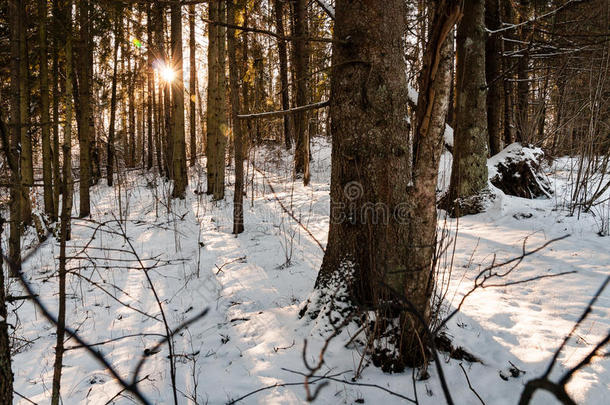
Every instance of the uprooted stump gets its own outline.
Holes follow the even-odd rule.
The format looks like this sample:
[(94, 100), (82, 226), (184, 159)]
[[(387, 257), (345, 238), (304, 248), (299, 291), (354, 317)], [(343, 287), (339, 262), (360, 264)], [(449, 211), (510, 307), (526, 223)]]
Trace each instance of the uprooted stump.
[(489, 174), (490, 182), (496, 187), (508, 195), (531, 199), (542, 197), (550, 198), (552, 190), (549, 182), (543, 171), (542, 165), (544, 154), (540, 148), (525, 147), (518, 143), (513, 143), (499, 153), (488, 160)]

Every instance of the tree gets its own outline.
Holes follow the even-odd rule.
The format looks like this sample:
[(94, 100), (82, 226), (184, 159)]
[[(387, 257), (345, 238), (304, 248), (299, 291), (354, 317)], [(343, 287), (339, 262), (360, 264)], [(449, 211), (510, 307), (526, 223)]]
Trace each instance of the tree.
[(90, 194), (89, 190), (91, 183), (91, 153), (90, 142), (93, 138), (94, 124), (92, 118), (92, 88), (92, 69), (93, 52), (91, 40), (91, 33), (89, 13), (90, 5), (88, 0), (83, 0), (79, 2), (79, 12), (80, 36), (78, 58), (78, 88), (80, 108), (79, 111), (79, 147), (80, 151), (79, 156), (80, 162), (79, 173), (80, 177), (79, 188), (79, 217), (85, 217), (90, 215)]
[(53, 195), (53, 167), (52, 162), (53, 152), (51, 148), (50, 131), (49, 96), (48, 69), (47, 46), (47, 0), (38, 0), (39, 25), (40, 67), (40, 88), (41, 128), (43, 167), (44, 212), (49, 218), (54, 219), (55, 211)]
[[(226, 133), (225, 92), (225, 64), (224, 60), (225, 54), (224, 50), (225, 32), (221, 26), (211, 23), (208, 27), (208, 78), (207, 119), (206, 123), (207, 131), (206, 153), (207, 161), (207, 194), (212, 194), (215, 201), (224, 198), (224, 184)], [(209, 7), (209, 20), (223, 24), (225, 9), (222, 2), (210, 2)]]
[[(233, 134), (235, 161), (235, 173), (233, 227), (233, 233), (238, 234), (244, 232), (243, 205), (244, 181), (244, 175), (243, 164), (244, 160), (242, 124), (237, 116), (240, 108), (239, 95), (238, 69), (237, 52), (237, 41), (235, 29), (229, 28), (227, 31), (227, 36), (229, 67), (230, 95), (231, 99), (231, 109), (233, 128)], [(242, 0), (228, 0), (227, 24), (231, 25), (235, 25), (236, 17), (241, 7), (237, 2)]]
[[(279, 66), (281, 91), (281, 104), (283, 110), (289, 110), (289, 93), (288, 72), (287, 51), (286, 40), (279, 38), (278, 41)], [(284, 18), (284, 0), (274, 0), (274, 9), (275, 17), (276, 33), (281, 37), (285, 37), (283, 20)], [(283, 118), (284, 138), (286, 149), (291, 149), (292, 145), (292, 141), (290, 127), (290, 115), (286, 114)]]
[(73, 72), (72, 53), (72, 0), (67, 0), (62, 6), (61, 14), (65, 35), (65, 93), (64, 97), (65, 109), (65, 116), (63, 150), (63, 162), (62, 203), (60, 227), (60, 260), (58, 272), (59, 280), (59, 290), (58, 321), (56, 339), (55, 357), (51, 401), (51, 405), (58, 405), (60, 401), (61, 378), (64, 348), (66, 308), (66, 241), (70, 239), (70, 220), (72, 208), (73, 185), (71, 171), (71, 148), (72, 138), (71, 134), (72, 118), (72, 100), (73, 96), (72, 79)]
[[(307, 105), (307, 69), (308, 55), (306, 36), (306, 0), (292, 0), (293, 26), (293, 35), (295, 38), (293, 46), (293, 64), (295, 73), (296, 101), (296, 107)], [(310, 177), (309, 167), (310, 155), (309, 135), (307, 129), (307, 111), (300, 111), (293, 114), (295, 139), (295, 176), (302, 177), (305, 185), (309, 185)]]
[(171, 14), (171, 36), (172, 54), (171, 56), (172, 68), (176, 72), (172, 85), (171, 142), (173, 143), (172, 154), (173, 176), (174, 184), (172, 192), (172, 197), (181, 199), (185, 197), (186, 187), (188, 183), (186, 161), (185, 133), (184, 112), (184, 93), (183, 70), (182, 41), (182, 16), (180, 4), (174, 3), (170, 6)]
[[(497, 33), (487, 35), (485, 57), (485, 75), (488, 88), (487, 99), (487, 126), (489, 135), (488, 138), (490, 153), (492, 155), (499, 153), (502, 148), (501, 120), (503, 103), (502, 90), (501, 47), (501, 39)], [(499, 0), (485, 0), (485, 24), (488, 29), (492, 30), (496, 30), (500, 28), (500, 9)]]
[(107, 156), (106, 173), (108, 186), (113, 186), (113, 180), (114, 166), (116, 162), (115, 153), (115, 138), (116, 116), (117, 92), (117, 80), (118, 60), (119, 46), (122, 36), (122, 6), (117, 3), (115, 10), (114, 46), (113, 61), (113, 71), (111, 89), (110, 119), (107, 146)]
[[(0, 213), (0, 403), (12, 404), (13, 392), (13, 374), (11, 366), (11, 349), (9, 341), (6, 300), (5, 292), (6, 288), (3, 266), (2, 235), (4, 224), (4, 219)], [(4, 126), (4, 120), (0, 124), (4, 133), (2, 141), (6, 141), (6, 130)]]
[[(331, 219), (327, 246), (316, 284), (322, 296), (311, 307), (312, 315), (319, 311), (328, 300), (345, 298), (362, 308), (374, 308), (381, 331), (398, 318), (397, 328), (391, 329), (389, 339), (399, 353), (386, 359), (384, 366), (387, 370), (400, 370), (406, 365), (421, 365), (426, 356), (421, 344), (427, 340), (426, 329), (431, 318), (430, 299), (433, 282), (432, 269), (436, 233), (436, 184), (444, 127), (448, 108), (451, 56), (451, 40), (447, 38), (460, 13), (459, 1), (440, 1), (434, 11), (421, 76), (412, 154), (409, 145), (409, 127), (406, 121), (408, 92), (402, 42), (404, 19), (404, 1), (390, 0), (383, 3), (337, 0), (333, 38), (330, 112), (332, 141), (331, 184)], [(403, 299), (411, 303), (423, 322), (402, 304)], [(384, 348), (377, 346), (377, 355), (382, 355)]]
[(485, 64), (485, 0), (477, 0), (469, 3), (469, 7), (465, 7), (463, 17), (457, 31), (456, 102), (456, 125), (454, 136), (453, 160), (450, 186), (443, 205), (452, 213), (458, 216), (479, 212), (482, 208), (481, 195), (487, 187), (487, 118)]
[(22, 177), (20, 167), (21, 160), (19, 154), (20, 148), (22, 119), (21, 108), (21, 102), (20, 92), (21, 88), (20, 81), (24, 79), (21, 77), (20, 60), (20, 47), (21, 36), (20, 31), (24, 28), (20, 16), (21, 0), (10, 0), (9, 6), (11, 45), (11, 76), (10, 85), (11, 89), (10, 104), (10, 128), (11, 132), (10, 141), (10, 153), (6, 155), (10, 164), (12, 160), (11, 171), (10, 208), (9, 260), (17, 267), (20, 266), (20, 260), (21, 250), (20, 246), (22, 211), (21, 207), (23, 203), (22, 192)]
[(189, 90), (190, 94), (189, 101), (189, 113), (190, 135), (190, 166), (194, 166), (196, 162), (197, 156), (196, 127), (196, 76), (196, 53), (195, 30), (195, 5), (191, 4), (189, 7), (189, 46), (190, 50), (189, 59)]
[[(153, 122), (153, 117), (156, 110), (155, 105), (155, 89), (153, 63), (153, 47), (149, 46), (147, 49), (147, 86), (148, 90), (147, 95), (147, 141), (148, 145), (146, 159), (146, 166), (147, 170), (151, 170), (153, 165), (153, 152), (154, 148), (153, 135), (154, 131)], [(152, 44), (154, 39), (153, 34), (152, 4), (146, 4), (147, 20), (147, 39), (150, 44)]]
[(530, 30), (528, 24), (524, 24), (528, 17), (530, 4), (529, 0), (519, 0), (519, 23), (520, 23), (518, 35), (522, 47), (524, 47), (520, 52), (517, 64), (517, 126), (516, 137), (518, 142), (526, 143), (530, 142), (529, 113), (529, 63), (530, 55), (529, 57), (530, 37)]
[(29, 225), (32, 220), (32, 216), (30, 196), (30, 187), (32, 187), (34, 182), (33, 173), (33, 165), (32, 142), (31, 133), (29, 133), (30, 109), (29, 63), (27, 39), (26, 0), (21, 0), (19, 3), (19, 11), (18, 24), (20, 24), (19, 33), (19, 64), (20, 78), (19, 82), (20, 124), (20, 157), (21, 163), (20, 167), (22, 184), (21, 191), (22, 196), (21, 209), (21, 220), (24, 225)]

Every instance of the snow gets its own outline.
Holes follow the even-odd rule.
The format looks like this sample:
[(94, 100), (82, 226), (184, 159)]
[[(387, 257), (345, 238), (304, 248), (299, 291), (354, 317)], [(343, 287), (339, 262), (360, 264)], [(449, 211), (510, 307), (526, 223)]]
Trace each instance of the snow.
[[(281, 148), (259, 150), (254, 161), (276, 190), (275, 197), (264, 178), (250, 166), (247, 170), (248, 193), (244, 200), (246, 233), (232, 236), (232, 186), (223, 201), (211, 202), (208, 196), (192, 192), (204, 188), (205, 172), (200, 164), (190, 171), (190, 190), (185, 201), (171, 201), (168, 209), (170, 186), (152, 174), (125, 173), (121, 192), (101, 184), (92, 188), (92, 220), (107, 223), (94, 234), (94, 222), (74, 219), (68, 254), (76, 257), (67, 264), (83, 277), (68, 276), (68, 321), (88, 342), (99, 342), (132, 334), (149, 333), (97, 346), (123, 375), (129, 377), (145, 348), (151, 348), (164, 332), (162, 323), (136, 312), (133, 307), (158, 318), (160, 313), (144, 272), (132, 254), (101, 249), (128, 249), (116, 219), (124, 218), (121, 224), (145, 266), (162, 259), (161, 266), (148, 271), (172, 328), (207, 307), (211, 312), (175, 338), (179, 403), (224, 404), (254, 390), (278, 383), (303, 383), (303, 376), (285, 370), (307, 372), (302, 360), (304, 339), (308, 340), (307, 360), (316, 365), (324, 339), (317, 321), (297, 318), (300, 307), (311, 295), (323, 254), (317, 243), (280, 208), (278, 199), (325, 245), (329, 219), (330, 144), (319, 138), (313, 143), (312, 179), (310, 187), (291, 180), (290, 156)], [(446, 277), (451, 273), (446, 296), (448, 308), (455, 308), (483, 266), (520, 255), (525, 238), (530, 249), (558, 236), (572, 235), (525, 259), (506, 282), (573, 270), (577, 273), (510, 287), (480, 289), (469, 297), (459, 313), (448, 324), (447, 332), (456, 345), (461, 345), (484, 362), (472, 364), (443, 358), (442, 366), (456, 404), (479, 403), (466, 382), (461, 363), (475, 389), (487, 404), (516, 404), (526, 381), (542, 375), (555, 351), (610, 270), (610, 238), (596, 235), (596, 220), (591, 213), (570, 218), (562, 207), (569, 193), (568, 174), (565, 158), (549, 168), (549, 177), (556, 191), (552, 199), (531, 201), (498, 193), (486, 212), (457, 220), (440, 216), (439, 225), (455, 243), (455, 257), (441, 257)], [(50, 398), (56, 328), (46, 323), (29, 300), (17, 303), (18, 320), (10, 311), (9, 323), (17, 326), (17, 335), (30, 341), (14, 358), (15, 390), (37, 403), (47, 403)], [(65, 352), (61, 394), (65, 404), (104, 404), (121, 390), (106, 371), (81, 348)], [(610, 291), (605, 291), (592, 312), (559, 357), (553, 379), (578, 362), (606, 334), (610, 326)], [(56, 258), (59, 251), (57, 242), (49, 239), (24, 265), (26, 275), (54, 314), (57, 310)], [(610, 384), (610, 359), (606, 357), (577, 373), (567, 388), (578, 404), (604, 404)], [(154, 404), (172, 403), (167, 345), (159, 353), (149, 356), (139, 376), (146, 377), (139, 385)], [(395, 403), (400, 399), (377, 388), (349, 385), (334, 381), (321, 390), (317, 403)], [(330, 343), (320, 373), (344, 373), (336, 378), (351, 380), (360, 361), (359, 350), (343, 347), (354, 330), (349, 328)], [(360, 383), (375, 384), (414, 399), (411, 370), (398, 374), (385, 374), (371, 365), (363, 369)], [(303, 384), (261, 390), (239, 402), (251, 404), (306, 404)], [(419, 404), (445, 403), (435, 366), (429, 366), (430, 379), (416, 382)], [(441, 159), (440, 191), (448, 185), (452, 156), (446, 151)], [(538, 392), (533, 404), (553, 404), (551, 396)], [(125, 306), (86, 280), (85, 276), (116, 296)], [(8, 278), (12, 295), (22, 294), (15, 281)], [(510, 376), (511, 363), (526, 373), (515, 377)], [(134, 403), (125, 394), (114, 399), (116, 404)], [(95, 259), (85, 260), (80, 247), (91, 241), (86, 254)], [(16, 397), (17, 404), (29, 403)], [(76, 345), (68, 338), (66, 346)]]

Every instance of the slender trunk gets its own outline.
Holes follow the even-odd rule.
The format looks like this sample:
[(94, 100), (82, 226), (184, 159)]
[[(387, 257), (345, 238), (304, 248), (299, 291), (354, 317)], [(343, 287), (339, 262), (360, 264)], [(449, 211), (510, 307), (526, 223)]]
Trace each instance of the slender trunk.
[[(9, 404), (13, 404), (13, 381), (14, 377), (11, 367), (11, 349), (9, 339), (7, 315), (8, 316), (6, 303), (5, 290), (6, 287), (3, 266), (2, 236), (4, 223), (4, 219), (0, 212), (0, 403)], [(4, 125), (3, 121), (0, 125)]]
[[(155, 105), (155, 89), (153, 63), (153, 49), (150, 45), (147, 49), (147, 87), (148, 91), (147, 98), (147, 139), (146, 162), (146, 166), (147, 170), (151, 170), (153, 165), (153, 155), (154, 151), (153, 142), (154, 133), (153, 120), (153, 116), (156, 110)], [(148, 4), (146, 9), (147, 13), (147, 40), (151, 45), (153, 42), (153, 30), (152, 5)]]
[[(501, 120), (502, 116), (502, 91), (500, 51), (501, 47), (501, 38), (496, 34), (488, 34), (486, 42), (485, 69), (486, 79), (488, 88), (487, 99), (487, 121), (489, 146), (491, 156), (499, 153), (502, 148)], [(485, 0), (485, 23), (487, 28), (493, 30), (500, 28), (500, 21), (499, 0)]]
[(91, 76), (92, 72), (89, 68), (89, 61), (92, 56), (90, 55), (91, 49), (90, 26), (89, 11), (90, 5), (88, 0), (81, 0), (79, 4), (80, 38), (78, 57), (78, 66), (79, 86), (78, 90), (79, 96), (80, 111), (79, 116), (79, 146), (80, 150), (79, 154), (80, 164), (79, 172), (80, 176), (79, 189), (79, 217), (83, 218), (89, 216), (90, 212), (90, 195), (89, 188), (91, 184), (91, 152), (90, 143), (93, 126), (91, 120), (92, 116), (91, 105), (91, 100), (92, 92), (91, 87), (92, 83)]
[(196, 53), (195, 30), (195, 5), (193, 4), (189, 6), (189, 45), (190, 49), (189, 62), (189, 93), (190, 91), (189, 104), (190, 144), (190, 166), (194, 166), (196, 162), (197, 156), (196, 127), (196, 93)]
[(487, 117), (485, 71), (485, 0), (472, 0), (464, 10), (464, 15), (457, 31), (457, 49), (458, 61), (456, 69), (457, 88), (456, 97), (457, 104), (456, 113), (457, 123), (454, 136), (453, 162), (449, 192), (445, 198), (445, 207), (455, 215), (465, 215), (478, 212), (483, 208), (479, 196), (487, 187)]
[(52, 219), (57, 220), (59, 213), (59, 199), (61, 178), (59, 136), (59, 105), (60, 101), (59, 82), (59, 10), (59, 0), (53, 0), (52, 10), (53, 16), (53, 51), (53, 66), (52, 81), (53, 103), (53, 146), (52, 150), (53, 176), (53, 206), (54, 210)]
[[(172, 154), (173, 142), (170, 142), (171, 136), (171, 103), (170, 84), (161, 79), (161, 88), (163, 99), (163, 122), (161, 136), (161, 140), (163, 147), (163, 165), (165, 177), (169, 179), (173, 178)], [(164, 66), (171, 66), (165, 51), (165, 33), (164, 29), (165, 25), (165, 10), (163, 5), (158, 4), (154, 6), (157, 16), (156, 33), (159, 59), (163, 61)]]
[[(516, 138), (518, 142), (526, 143), (530, 142), (531, 133), (529, 126), (529, 75), (528, 71), (529, 67), (529, 32), (528, 24), (524, 24), (519, 29), (519, 38), (522, 43), (523, 48), (519, 56), (517, 66), (517, 97), (518, 101), (517, 110), (518, 113)], [(524, 23), (527, 19), (527, 11), (529, 8), (529, 0), (520, 0), (521, 9), (519, 22)]]
[(20, 19), (21, 0), (10, 0), (9, 4), (10, 30), (11, 39), (10, 44), (11, 53), (10, 108), (10, 129), (11, 133), (10, 146), (10, 156), (6, 157), (12, 161), (11, 176), (10, 201), (10, 223), (9, 246), (9, 258), (16, 270), (20, 268), (20, 262), (21, 250), (20, 246), (22, 211), (22, 179), (20, 166), (21, 162), (20, 158), (21, 124), (20, 81), (22, 80), (20, 66), (20, 47), (21, 36), (20, 32), (23, 28)]
[[(213, 196), (214, 200), (220, 200), (224, 198), (225, 186), (225, 160), (228, 135), (228, 127), (226, 105), (227, 86), (226, 71), (226, 28), (220, 24), (217, 31), (218, 39), (218, 68), (217, 72), (218, 76), (218, 90), (216, 94), (217, 98), (218, 118), (218, 135), (215, 146), (216, 151), (215, 156), (216, 175), (215, 186)], [(218, 19), (221, 24), (226, 23), (227, 8), (226, 4), (226, 0), (219, 2), (218, 9)]]
[(115, 161), (115, 138), (116, 116), (117, 92), (117, 80), (118, 60), (119, 46), (122, 36), (122, 10), (120, 5), (116, 5), (116, 9), (114, 37), (114, 51), (113, 72), (111, 90), (110, 121), (107, 148), (107, 182), (108, 186), (112, 186)]
[(171, 33), (172, 53), (171, 60), (173, 69), (176, 71), (176, 76), (172, 83), (172, 112), (171, 116), (172, 126), (171, 141), (173, 144), (172, 158), (174, 186), (172, 192), (172, 197), (177, 198), (184, 198), (188, 181), (187, 176), (186, 148), (185, 144), (184, 99), (183, 64), (182, 45), (182, 21), (181, 6), (178, 4), (172, 4), (171, 9)]
[(28, 47), (26, 39), (27, 30), (26, 9), (26, 0), (19, 1), (19, 22), (20, 26), (19, 33), (19, 60), (20, 78), (19, 85), (20, 107), (20, 127), (21, 151), (20, 155), (21, 161), (22, 200), (21, 207), (21, 220), (24, 225), (29, 225), (32, 220), (32, 210), (30, 198), (30, 188), (33, 184), (33, 165), (32, 142), (31, 134), (29, 133), (30, 109), (29, 62)]
[(65, 117), (63, 149), (64, 160), (63, 164), (62, 203), (60, 233), (60, 247), (58, 275), (59, 279), (59, 302), (54, 369), (52, 387), (51, 405), (58, 405), (60, 401), (61, 378), (64, 347), (66, 312), (66, 242), (69, 238), (69, 225), (72, 207), (71, 147), (72, 98), (72, 15), (72, 0), (67, 0), (62, 14), (64, 18), (63, 25), (65, 29), (65, 61), (66, 66), (65, 77)]
[(128, 167), (135, 167), (135, 161), (136, 131), (136, 102), (135, 98), (136, 74), (138, 68), (136, 63), (135, 67), (132, 63), (133, 56), (129, 55), (127, 64), (128, 74), (127, 92), (128, 98), (127, 102), (128, 116), (128, 129), (126, 143), (127, 147), (125, 151), (125, 162)]
[[(307, 32), (306, 13), (306, 0), (292, 0), (293, 6), (293, 19), (294, 23), (293, 32), (293, 36), (296, 37), (293, 48), (293, 61), (295, 73), (296, 89), (296, 107), (307, 105), (307, 74), (308, 54), (307, 43), (305, 37)], [(293, 114), (295, 131), (295, 175), (303, 178), (304, 185), (308, 185), (310, 180), (310, 174), (309, 165), (310, 161), (309, 138), (306, 119), (307, 115), (307, 111), (301, 111)]]
[[(234, 29), (229, 28), (227, 32), (227, 36), (229, 67), (230, 92), (231, 100), (231, 108), (233, 128), (233, 136), (235, 160), (235, 175), (233, 217), (233, 233), (238, 234), (244, 232), (243, 205), (244, 177), (243, 162), (244, 164), (243, 143), (242, 124), (237, 117), (240, 108), (239, 97), (238, 69), (237, 54), (237, 43), (236, 34)], [(235, 25), (240, 5), (236, 4), (238, 0), (228, 0), (228, 16), (227, 21), (229, 25)]]
[[(218, 86), (218, 26), (210, 23), (208, 26), (208, 81), (206, 125), (207, 138), (206, 147), (207, 194), (212, 195), (216, 187), (217, 178), (216, 155), (217, 150), (215, 146), (218, 142), (219, 130), (219, 116), (218, 95), (219, 91)], [(209, 2), (209, 20), (216, 21), (218, 18), (218, 6), (217, 2)]]
[(53, 219), (55, 210), (53, 196), (53, 177), (52, 154), (50, 136), (49, 92), (48, 73), (47, 44), (47, 0), (38, 0), (39, 27), (40, 63), (40, 92), (41, 114), (41, 128), (43, 167), (43, 176), (44, 212), (49, 218)]

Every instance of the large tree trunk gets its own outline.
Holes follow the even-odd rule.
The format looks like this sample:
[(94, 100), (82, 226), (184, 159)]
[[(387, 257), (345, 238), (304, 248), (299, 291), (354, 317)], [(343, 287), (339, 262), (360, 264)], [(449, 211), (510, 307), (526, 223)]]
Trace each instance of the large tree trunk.
[[(431, 317), (430, 298), (433, 284), (432, 271), (436, 224), (435, 191), (444, 127), (448, 106), (451, 57), (451, 41), (446, 39), (459, 15), (459, 1), (444, 3), (434, 15), (429, 44), (425, 52), (417, 114), (417, 129), (413, 140), (414, 152), (409, 146), (409, 127), (406, 119), (408, 94), (402, 45), (404, 6), (403, 0), (389, 0), (382, 3), (338, 1), (336, 5), (334, 39), (346, 44), (333, 43), (330, 113), (332, 138), (331, 191), (331, 216), (328, 243), (315, 287), (335, 296), (345, 292), (352, 303), (376, 310), (377, 326), (383, 329), (395, 318), (401, 319), (382, 340), (382, 335), (372, 336), (379, 341), (374, 354), (374, 362), (383, 361), (384, 369), (398, 371), (408, 365), (421, 365), (425, 360), (426, 331)], [(422, 318), (423, 324), (402, 304), (409, 301)], [(398, 353), (387, 355), (383, 341), (397, 349)], [(314, 314), (325, 302), (324, 296), (314, 307)], [(409, 160), (413, 161), (413, 174), (409, 170)]]
[[(231, 102), (231, 109), (233, 128), (233, 136), (235, 160), (235, 172), (233, 224), (233, 233), (238, 234), (244, 232), (243, 205), (244, 179), (243, 161), (244, 163), (243, 144), (242, 123), (237, 117), (240, 108), (239, 97), (238, 67), (237, 56), (237, 42), (235, 29), (229, 28), (227, 32), (227, 36), (229, 67), (230, 92)], [(229, 25), (235, 25), (236, 17), (239, 11), (239, 6), (235, 3), (241, 0), (228, 0), (228, 6), (227, 21)]]
[[(293, 47), (293, 63), (295, 72), (296, 102), (296, 107), (307, 105), (307, 76), (308, 52), (306, 38), (307, 31), (306, 24), (306, 0), (292, 0), (293, 22), (293, 36), (296, 37)], [(295, 175), (298, 177), (303, 177), (304, 184), (308, 185), (310, 180), (309, 161), (310, 163), (309, 136), (307, 129), (307, 111), (301, 111), (293, 114), (295, 133)]]
[(464, 15), (457, 31), (457, 61), (456, 74), (457, 86), (456, 99), (457, 103), (456, 114), (456, 126), (454, 136), (453, 163), (449, 190), (443, 205), (456, 216), (479, 212), (483, 208), (480, 196), (487, 187), (487, 119), (485, 65), (485, 0), (472, 0), (464, 10)]
[(109, 127), (107, 149), (107, 156), (106, 173), (108, 186), (113, 186), (113, 181), (114, 167), (116, 158), (115, 155), (115, 138), (116, 116), (117, 92), (117, 80), (118, 60), (119, 46), (122, 36), (122, 6), (117, 3), (116, 8), (114, 36), (114, 41), (113, 72), (111, 88), (110, 120)]
[(176, 73), (175, 78), (172, 82), (172, 112), (171, 117), (172, 127), (171, 142), (173, 143), (172, 154), (173, 176), (174, 184), (171, 197), (184, 199), (188, 181), (187, 177), (186, 150), (185, 144), (184, 99), (183, 64), (182, 45), (182, 19), (181, 6), (178, 4), (171, 4), (171, 36), (172, 52), (171, 59), (172, 67)]
[(50, 136), (49, 92), (48, 73), (47, 42), (47, 0), (38, 0), (39, 26), (40, 61), (40, 91), (41, 113), (41, 128), (43, 167), (43, 176), (44, 212), (50, 219), (54, 219), (55, 210), (53, 196), (53, 175), (52, 154)]
[(80, 176), (79, 189), (79, 217), (83, 218), (90, 214), (90, 196), (89, 189), (91, 182), (91, 160), (90, 141), (92, 138), (93, 122), (91, 122), (92, 115), (91, 104), (92, 89), (91, 91), (92, 80), (90, 67), (92, 58), (92, 50), (90, 34), (89, 2), (85, 0), (81, 0), (79, 4), (80, 38), (78, 57), (79, 95), (80, 108), (79, 115), (79, 131), (80, 165), (79, 172)]
[[(502, 73), (501, 68), (501, 39), (497, 33), (487, 35), (486, 45), (485, 64), (485, 72), (488, 89), (487, 98), (487, 123), (490, 154), (494, 155), (500, 152), (502, 148), (501, 120), (502, 116), (502, 84), (501, 77)], [(485, 24), (488, 29), (495, 30), (500, 28), (500, 17), (499, 0), (485, 0)]]
[[(282, 39), (278, 39), (279, 66), (281, 91), (281, 102), (283, 110), (289, 110), (289, 91), (288, 74), (287, 51), (286, 41)], [(284, 0), (274, 0), (274, 6), (276, 30), (277, 34), (282, 37), (285, 35), (283, 19), (284, 19)], [(290, 127), (290, 115), (286, 114), (283, 118), (284, 138), (286, 149), (291, 149), (292, 145), (292, 141)]]
[(190, 166), (194, 166), (196, 162), (197, 156), (196, 127), (196, 93), (196, 53), (195, 30), (195, 5), (191, 4), (189, 7), (189, 46), (190, 50), (189, 61), (189, 93), (190, 91), (189, 104), (190, 142)]

